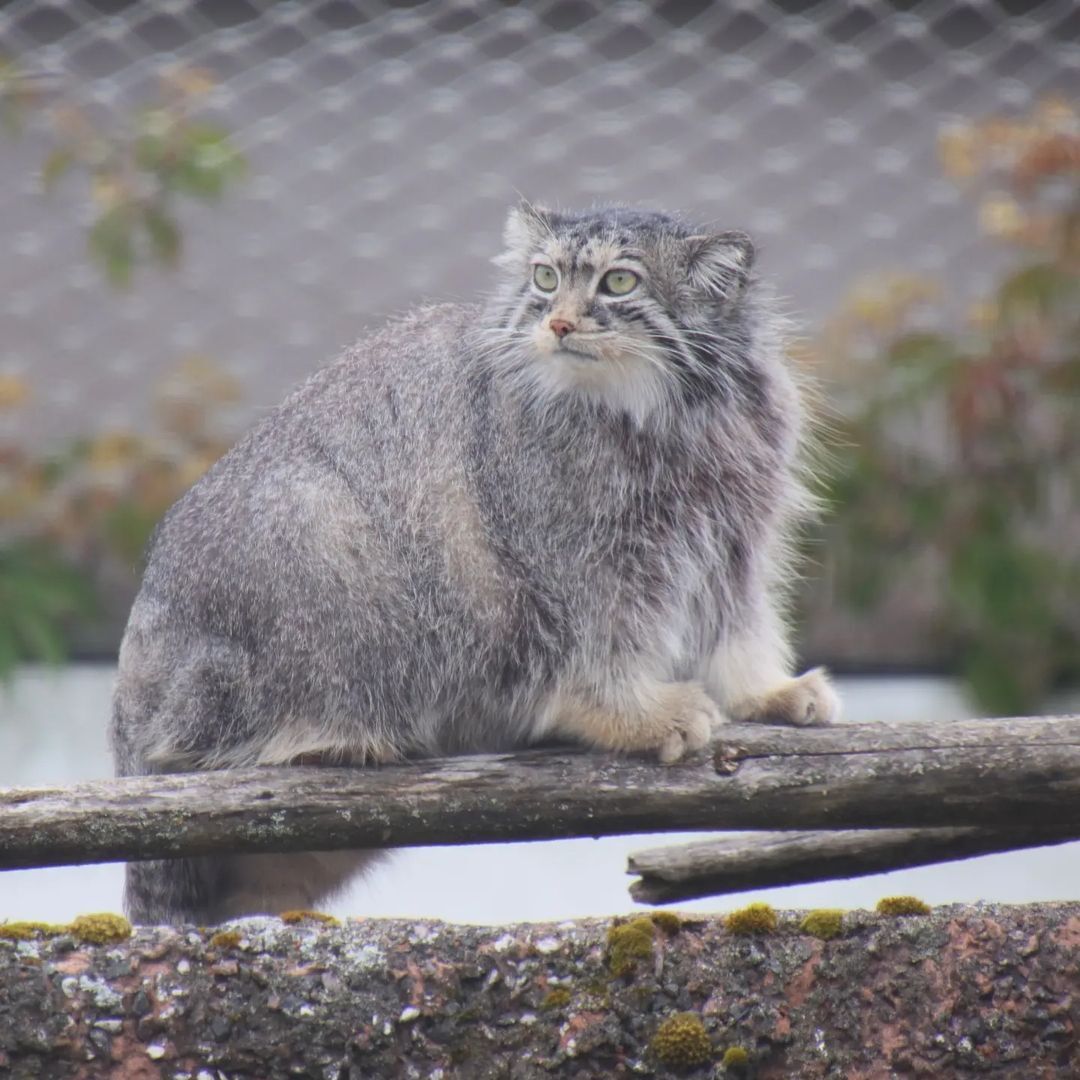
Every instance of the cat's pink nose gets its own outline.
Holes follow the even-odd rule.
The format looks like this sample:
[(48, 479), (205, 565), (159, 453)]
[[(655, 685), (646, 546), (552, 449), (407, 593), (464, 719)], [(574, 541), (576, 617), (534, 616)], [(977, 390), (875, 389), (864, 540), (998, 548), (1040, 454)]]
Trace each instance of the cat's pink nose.
[(575, 329), (575, 324), (565, 320), (557, 319), (552, 319), (549, 324), (552, 331), (556, 334), (560, 340)]

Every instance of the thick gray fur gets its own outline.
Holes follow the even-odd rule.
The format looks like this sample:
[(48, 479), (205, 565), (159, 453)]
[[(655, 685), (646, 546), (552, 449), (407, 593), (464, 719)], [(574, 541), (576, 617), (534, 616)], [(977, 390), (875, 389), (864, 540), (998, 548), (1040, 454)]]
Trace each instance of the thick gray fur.
[[(753, 248), (743, 235), (697, 229), (670, 215), (618, 208), (571, 214), (522, 206), (509, 215), (498, 286), (485, 304), (424, 307), (365, 337), (288, 397), (178, 501), (158, 528), (122, 646), (112, 725), (117, 772), (122, 775), (309, 761), (371, 763), (418, 756), (504, 750), (555, 736), (671, 760), (701, 747), (723, 716), (827, 724), (837, 709), (823, 673), (794, 678), (779, 604), (789, 579), (788, 540), (809, 506), (798, 473), (803, 417), (797, 387), (783, 358), (782, 320), (752, 270)], [(373, 852), (151, 861), (128, 866), (127, 904), (136, 921), (212, 921), (240, 914), (312, 905), (377, 856)], [(638, 283), (629, 297), (604, 292), (610, 266), (631, 271)], [(536, 261), (557, 271), (559, 288), (547, 294), (532, 280)]]

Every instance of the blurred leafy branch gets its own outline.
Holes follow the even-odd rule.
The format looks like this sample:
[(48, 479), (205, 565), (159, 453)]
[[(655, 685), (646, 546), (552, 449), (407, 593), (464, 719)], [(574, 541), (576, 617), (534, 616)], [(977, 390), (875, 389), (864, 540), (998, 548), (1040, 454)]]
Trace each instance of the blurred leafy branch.
[(81, 173), (87, 177), (95, 214), (87, 236), (89, 254), (115, 287), (128, 286), (136, 266), (151, 262), (174, 267), (180, 258), (182, 238), (176, 212), (178, 198), (217, 201), (247, 172), (246, 160), (226, 129), (196, 117), (205, 97), (214, 87), (214, 79), (202, 69), (175, 67), (160, 75), (159, 100), (150, 106), (136, 109), (117, 123), (96, 124), (86, 107), (71, 101), (52, 101), (48, 80), (20, 72), (14, 63), (0, 59), (0, 122), (13, 136), (22, 132), (31, 119), (43, 119), (52, 147), (41, 168), (43, 189), (51, 192), (68, 174)]
[(1015, 256), (991, 292), (970, 309), (967, 328), (955, 334), (926, 329), (921, 317), (948, 296), (942, 285), (908, 274), (860, 283), (812, 348), (839, 406), (843, 462), (830, 493), (836, 512), (826, 547), (844, 599), (867, 612), (886, 612), (908, 588), (940, 589), (938, 634), (982, 706), (994, 712), (1017, 713), (1036, 707), (1054, 685), (1080, 678), (1080, 120), (1063, 100), (1046, 100), (1023, 120), (989, 119), (956, 127), (942, 134), (938, 150), (945, 173), (978, 201), (980, 230), (1011, 248)]
[[(25, 658), (57, 663), (64, 658), (72, 629), (93, 620), (100, 607), (97, 580), (129, 580), (154, 525), (167, 508), (227, 448), (218, 411), (240, 397), (238, 385), (204, 357), (191, 357), (161, 383), (154, 403), (158, 433), (154, 438), (118, 432), (78, 439), (42, 457), (0, 439), (0, 679)], [(103, 125), (92, 120), (88, 108), (59, 96), (53, 79), (22, 72), (14, 62), (0, 58), (0, 128), (17, 137), (32, 125), (46, 133), (51, 145), (40, 174), (46, 193), (71, 174), (86, 177), (94, 211), (87, 238), (89, 254), (114, 287), (129, 286), (135, 267), (148, 263), (176, 266), (183, 250), (176, 202), (184, 198), (217, 202), (246, 172), (246, 161), (225, 129), (196, 117), (215, 81), (205, 70), (174, 67), (160, 76), (158, 100)], [(19, 375), (0, 373), (0, 416), (25, 404), (32, 387)]]

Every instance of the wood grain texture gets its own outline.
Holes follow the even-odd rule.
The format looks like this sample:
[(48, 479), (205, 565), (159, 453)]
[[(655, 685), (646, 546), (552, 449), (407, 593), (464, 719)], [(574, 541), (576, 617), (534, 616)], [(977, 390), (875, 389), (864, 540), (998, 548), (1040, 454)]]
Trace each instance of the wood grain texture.
[(976, 827), (917, 829), (845, 830), (826, 832), (754, 832), (635, 852), (628, 859), (628, 873), (641, 876), (630, 887), (631, 896), (640, 903), (658, 904), (731, 894), (747, 890), (850, 878), (1011, 850), (1065, 843), (1080, 838), (1080, 826), (1061, 829), (981, 829)]
[(802, 730), (731, 725), (708, 757), (668, 767), (588, 753), (549, 750), (432, 760), (372, 769), (297, 767), (127, 778), (62, 787), (0, 790), (0, 869), (240, 851), (275, 851), (497, 842), (681, 830), (908, 828), (970, 826), (1038, 829), (1080, 825), (1080, 717), (965, 722), (932, 728), (919, 724)]

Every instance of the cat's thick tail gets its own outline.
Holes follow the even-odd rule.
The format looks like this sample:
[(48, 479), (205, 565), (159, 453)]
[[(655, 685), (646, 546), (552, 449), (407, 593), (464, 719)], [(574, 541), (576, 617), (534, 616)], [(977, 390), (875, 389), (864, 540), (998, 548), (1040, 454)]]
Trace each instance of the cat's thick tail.
[[(287, 910), (314, 909), (341, 890), (356, 876), (386, 856), (385, 851), (366, 849), (278, 854), (228, 854), (164, 860), (129, 862), (126, 869), (125, 908), (135, 924), (179, 924), (213, 925), (228, 919), (247, 915), (278, 914)], [(193, 767), (184, 753), (175, 754), (175, 769), (163, 768), (158, 761), (148, 763), (137, 736), (147, 728), (132, 712), (133, 704), (119, 688), (114, 701), (112, 746), (118, 776), (151, 775)]]
[(274, 915), (291, 910), (316, 910), (329, 898), (343, 889), (352, 879), (386, 856), (387, 852), (376, 850), (271, 854), (221, 855), (171, 860), (156, 860), (128, 863), (126, 872), (125, 909), (135, 924), (179, 924), (214, 925), (232, 918), (253, 915)]

